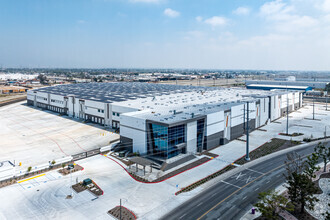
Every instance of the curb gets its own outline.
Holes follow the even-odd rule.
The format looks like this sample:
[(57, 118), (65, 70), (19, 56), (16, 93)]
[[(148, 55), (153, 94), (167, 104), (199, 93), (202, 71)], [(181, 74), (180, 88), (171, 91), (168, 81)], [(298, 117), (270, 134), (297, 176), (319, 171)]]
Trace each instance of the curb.
[(148, 182), (142, 181), (137, 179), (128, 172), (126, 168), (117, 161), (114, 159), (109, 157), (109, 156), (101, 154), (102, 155), (109, 159), (110, 159), (115, 162), (123, 168), (127, 174), (136, 181), (142, 183), (148, 184), (152, 184), (159, 183), (174, 177), (185, 172), (195, 168), (204, 164), (214, 159), (215, 157), (213, 159), (209, 159), (209, 160), (205, 162), (193, 167), (178, 173), (163, 180), (158, 181), (154, 182)]
[[(329, 142), (325, 140), (318, 140), (316, 141), (315, 141), (299, 145), (289, 148), (281, 150), (265, 156), (259, 158), (249, 162), (245, 164), (228, 171), (203, 184), (206, 187), (202, 188), (202, 191), (205, 190), (218, 182), (231, 176), (247, 168), (249, 168), (264, 161), (272, 158), (276, 156), (284, 154), (288, 152), (294, 151), (300, 149), (313, 145), (314, 145), (320, 142)], [(215, 172), (215, 173), (220, 171), (225, 168), (225, 167), (221, 169)], [(240, 159), (245, 156), (243, 156), (238, 159)]]
[[(212, 173), (205, 177), (196, 181), (193, 183), (183, 188), (176, 192), (175, 193), (176, 196), (181, 193), (181, 191), (200, 181), (209, 177), (210, 176), (214, 175), (214, 174), (223, 170), (229, 166), (233, 164), (231, 163), (229, 164), (217, 171), (213, 173)], [(268, 143), (268, 141), (263, 144), (259, 146), (250, 152), (250, 153), (256, 150), (267, 143)], [(233, 162), (234, 163), (239, 160), (246, 156), (246, 154), (244, 154), (244, 155), (240, 157)], [(226, 174), (224, 173), (220, 175), (219, 176)], [(217, 178), (216, 176), (214, 179)], [(191, 191), (194, 190), (193, 188)], [(230, 171), (229, 169), (228, 173)], [(196, 189), (198, 187), (197, 185)]]

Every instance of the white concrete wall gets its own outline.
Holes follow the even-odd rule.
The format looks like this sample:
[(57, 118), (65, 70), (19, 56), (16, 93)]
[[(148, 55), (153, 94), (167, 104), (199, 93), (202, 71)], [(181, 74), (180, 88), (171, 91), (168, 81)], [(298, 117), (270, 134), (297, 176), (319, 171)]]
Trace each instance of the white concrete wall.
[[(231, 127), (233, 127), (244, 123), (244, 104), (242, 104), (235, 106), (231, 107)], [(246, 111), (246, 106), (245, 109)], [(225, 121), (224, 123), (226, 123)]]
[(197, 151), (197, 121), (192, 121), (194, 122), (187, 123), (187, 136), (186, 134), (187, 140), (187, 152), (192, 153), (196, 153)]
[(0, 168), (0, 181), (3, 180), (10, 178), (12, 178), (14, 176), (15, 172), (15, 167), (10, 164), (8, 163), (10, 162), (4, 161), (1, 163), (5, 164), (1, 167)]
[(120, 130), (120, 135), (126, 137), (133, 139), (133, 152), (138, 152), (142, 154), (148, 153), (147, 152), (147, 141), (146, 124), (146, 120), (142, 119), (132, 116), (128, 113), (120, 115), (120, 121), (121, 125)]
[(217, 133), (221, 131), (223, 131), (224, 127), (223, 125), (224, 121), (224, 112), (222, 111), (218, 112), (217, 112), (210, 114), (207, 115), (206, 124), (206, 136), (208, 136)]
[[(102, 102), (93, 101), (89, 100), (85, 100), (85, 106), (84, 104), (85, 110), (84, 109), (85, 114), (88, 114), (100, 117), (104, 119), (106, 115), (106, 104)], [(104, 111), (103, 113), (101, 112)], [(100, 109), (100, 113), (99, 111)]]
[[(111, 103), (113, 104), (110, 104), (110, 108), (111, 112), (110, 113), (109, 112), (111, 121), (113, 120), (120, 121), (120, 119), (121, 114), (137, 111), (139, 110), (137, 108), (125, 107), (118, 105), (115, 104), (115, 103)], [(113, 112), (118, 113), (120, 114), (118, 117), (117, 114), (113, 115)]]
[(268, 121), (269, 109), (269, 99), (268, 97), (266, 98), (262, 98), (260, 104), (260, 124), (263, 125)]
[[(36, 95), (37, 97), (36, 101), (40, 103), (49, 104), (48, 95), (48, 93), (39, 92), (38, 91)], [(46, 100), (42, 99), (45, 98), (46, 98)]]
[(277, 95), (273, 95), (275, 96), (271, 96), (271, 121), (275, 120), (280, 117), (280, 113), (281, 103), (279, 101), (279, 96)]
[(147, 135), (145, 131), (141, 131), (136, 129), (124, 126), (121, 126), (120, 131), (120, 135), (126, 137), (131, 138), (133, 141), (133, 152), (138, 152), (141, 154), (146, 154), (147, 152)]
[[(49, 95), (50, 100), (49, 101), (50, 105), (62, 108), (66, 107), (65, 106), (64, 96), (52, 94)], [(54, 102), (52, 102), (52, 100), (57, 100)], [(58, 101), (62, 102), (63, 103), (55, 102)]]

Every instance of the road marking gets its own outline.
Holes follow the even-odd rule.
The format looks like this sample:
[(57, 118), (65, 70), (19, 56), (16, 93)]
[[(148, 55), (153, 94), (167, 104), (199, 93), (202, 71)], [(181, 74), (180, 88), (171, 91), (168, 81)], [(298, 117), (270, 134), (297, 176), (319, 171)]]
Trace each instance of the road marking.
[[(202, 218), (215, 208), (221, 204), (229, 198), (238, 192), (242, 189), (246, 187), (252, 183), (256, 181), (266, 175), (286, 165), (284, 164), (279, 166), (271, 170), (256, 178), (250, 182), (246, 184), (240, 188), (235, 191), (231, 194), (215, 205), (201, 216), (196, 220), (198, 220), (202, 219)], [(309, 155), (305, 155), (302, 159), (308, 156), (313, 155), (311, 154), (307, 154)]]
[(252, 177), (250, 176), (246, 179), (246, 183), (248, 183), (254, 180), (256, 177)]
[(199, 206), (203, 204), (203, 202), (202, 202), (197, 205), (198, 206)]
[(240, 189), (240, 187), (235, 185), (222, 180), (221, 182), (225, 183), (232, 186), (236, 187)]
[(240, 173), (233, 176), (230, 178), (236, 178), (237, 181), (240, 177), (246, 176), (245, 175), (247, 174), (242, 174), (242, 172), (240, 172)]
[(27, 181), (40, 177), (45, 175), (47, 174), (41, 174), (39, 175), (25, 179), (17, 182), (17, 183), (21, 183)]
[(254, 170), (247, 168), (245, 169), (247, 170), (251, 170), (249, 171), (255, 172), (260, 174), (264, 174), (264, 173)]
[(178, 219), (182, 219), (186, 214), (183, 214), (185, 215), (183, 215)]
[(244, 196), (242, 200), (244, 200), (248, 197), (246, 195), (245, 198)]
[(255, 189), (255, 191), (259, 190), (259, 187)]
[(271, 181), (270, 180), (265, 183), (267, 184)]

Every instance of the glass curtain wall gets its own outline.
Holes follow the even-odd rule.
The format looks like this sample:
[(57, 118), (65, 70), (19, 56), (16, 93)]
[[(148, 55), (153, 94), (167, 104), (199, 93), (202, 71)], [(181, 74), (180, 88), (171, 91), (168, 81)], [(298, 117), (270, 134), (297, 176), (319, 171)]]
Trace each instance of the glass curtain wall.
[(151, 133), (152, 133), (151, 137), (151, 141), (153, 150), (152, 155), (166, 158), (170, 158), (177, 155), (182, 151), (175, 146), (177, 145), (185, 142), (185, 125), (180, 125), (172, 127), (169, 128), (161, 125), (153, 124), (152, 123), (151, 129)]
[(197, 121), (197, 150), (198, 152), (202, 152), (203, 148), (203, 144), (204, 132), (205, 128), (204, 130), (204, 119), (202, 119)]

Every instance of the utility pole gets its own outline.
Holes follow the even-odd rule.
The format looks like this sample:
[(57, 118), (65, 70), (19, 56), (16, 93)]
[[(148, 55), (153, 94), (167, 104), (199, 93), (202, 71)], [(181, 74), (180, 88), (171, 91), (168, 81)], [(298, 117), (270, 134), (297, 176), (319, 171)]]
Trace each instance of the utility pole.
[(287, 93), (287, 116), (286, 131), (287, 136), (289, 133), (288, 134), (289, 122), (289, 103), (288, 94), (288, 90)]
[(121, 202), (121, 198), (120, 200), (120, 220), (122, 219), (122, 212), (121, 205), (122, 207)]
[(315, 103), (314, 98), (315, 96), (313, 94), (313, 120), (315, 120)]
[(245, 159), (246, 161), (250, 161), (249, 154), (249, 102), (247, 102), (247, 116), (246, 131), (246, 155)]
[(71, 197), (73, 197), (73, 193), (72, 182), (72, 171), (71, 170), (73, 169), (70, 169), (70, 173), (71, 185)]

